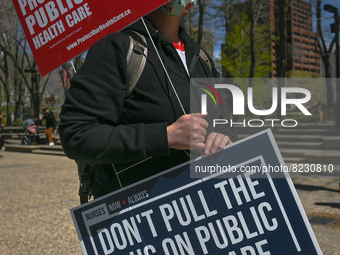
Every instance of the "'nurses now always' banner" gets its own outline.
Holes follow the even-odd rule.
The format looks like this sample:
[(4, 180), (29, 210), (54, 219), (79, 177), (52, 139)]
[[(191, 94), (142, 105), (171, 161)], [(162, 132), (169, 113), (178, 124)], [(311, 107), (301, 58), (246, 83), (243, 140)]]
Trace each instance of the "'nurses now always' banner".
[(45, 75), (60, 66), (64, 63), (85, 51), (99, 39), (113, 32), (118, 31), (167, 2), (166, 0), (155, 0), (151, 1), (137, 0), (103, 0), (99, 1), (87, 0), (13, 0), (16, 10), (41, 74)]
[[(288, 173), (275, 173), (275, 177), (268, 171), (243, 171), (247, 169), (259, 169), (264, 166), (281, 166), (283, 162), (270, 130), (268, 130), (229, 146), (224, 150), (215, 154), (174, 168), (71, 210), (72, 215), (83, 250), (85, 254), (167, 255), (204, 254), (245, 255), (267, 255), (322, 254)], [(214, 167), (213, 173), (208, 171)]]

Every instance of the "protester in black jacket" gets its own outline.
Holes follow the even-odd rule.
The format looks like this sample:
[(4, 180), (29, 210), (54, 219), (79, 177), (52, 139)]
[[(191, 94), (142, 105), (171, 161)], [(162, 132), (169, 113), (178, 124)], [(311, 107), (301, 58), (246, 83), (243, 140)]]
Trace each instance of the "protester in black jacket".
[[(142, 74), (130, 97), (124, 100), (126, 88), (126, 55), (128, 51), (129, 41), (127, 33), (123, 32), (112, 34), (101, 40), (92, 47), (88, 53), (86, 61), (74, 77), (71, 84), (71, 88), (66, 92), (66, 99), (61, 111), (59, 130), (63, 147), (67, 156), (78, 161), (83, 161), (97, 165), (95, 176), (93, 191), (95, 198), (118, 189), (119, 185), (115, 171), (121, 171), (120, 180), (124, 186), (132, 183), (189, 160), (187, 150), (201, 150), (205, 153), (212, 153), (230, 143), (236, 139), (236, 135), (232, 129), (224, 127), (217, 130), (207, 124), (214, 118), (228, 118), (225, 111), (210, 113), (204, 117), (200, 112), (199, 100), (190, 103), (190, 90), (196, 90), (189, 82), (191, 77), (219, 77), (214, 67), (212, 72), (206, 62), (199, 57), (200, 47), (185, 32), (180, 26), (181, 17), (169, 16), (159, 9), (149, 14), (146, 20), (146, 24), (175, 87), (177, 93), (187, 114), (184, 114), (172, 89), (144, 26), (140, 20), (128, 28), (144, 35), (147, 39), (148, 52), (146, 65)], [(175, 48), (173, 42), (185, 45), (186, 62), (190, 76), (190, 78)], [(197, 109), (193, 111), (192, 105), (196, 105)]]

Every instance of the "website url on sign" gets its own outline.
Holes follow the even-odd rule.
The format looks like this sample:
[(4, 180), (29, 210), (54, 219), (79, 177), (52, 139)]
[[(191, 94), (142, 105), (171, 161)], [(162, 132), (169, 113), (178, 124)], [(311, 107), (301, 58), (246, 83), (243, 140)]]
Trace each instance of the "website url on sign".
[(334, 164), (297, 164), (293, 163), (288, 165), (277, 165), (273, 166), (269, 164), (267, 165), (251, 165), (253, 166), (247, 165), (238, 167), (229, 165), (218, 165), (220, 164), (206, 166), (202, 166), (196, 165), (194, 169), (195, 173), (207, 173), (211, 174), (220, 173), (245, 173), (249, 172), (258, 173), (264, 173), (262, 174), (269, 173), (332, 173), (334, 170)]
[(89, 33), (82, 37), (77, 39), (77, 40), (68, 46), (67, 45), (67, 50), (69, 51), (76, 47), (90, 38), (104, 30), (113, 24), (131, 14), (130, 8), (124, 12), (114, 17), (109, 20), (104, 24), (100, 25), (98, 28), (94, 29)]

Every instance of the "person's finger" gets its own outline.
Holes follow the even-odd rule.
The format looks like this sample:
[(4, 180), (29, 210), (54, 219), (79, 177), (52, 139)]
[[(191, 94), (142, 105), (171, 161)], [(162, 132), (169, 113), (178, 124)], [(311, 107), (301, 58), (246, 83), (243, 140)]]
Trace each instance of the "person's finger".
[(207, 129), (209, 125), (207, 121), (204, 118), (208, 115), (196, 114), (191, 114), (190, 117), (191, 124), (192, 126), (196, 126), (198, 125), (204, 128), (205, 129)]
[(190, 127), (190, 131), (192, 136), (197, 135), (201, 135), (206, 136), (207, 134), (206, 128), (203, 126), (205, 126), (204, 123), (198, 122), (197, 121), (192, 123), (191, 123)]
[(204, 150), (205, 146), (205, 143), (204, 142), (202, 143), (196, 143), (192, 145), (191, 146), (190, 150), (201, 150), (199, 151)]
[(209, 123), (204, 119), (201, 118), (199, 122), (201, 126), (205, 129), (207, 129), (209, 127)]
[(218, 147), (218, 150), (222, 150), (228, 145), (232, 143), (229, 137), (228, 136), (224, 136), (221, 142)]
[(220, 150), (224, 149), (225, 147), (226, 146), (232, 143), (229, 137), (222, 134), (216, 133), (211, 133), (208, 137), (207, 139), (206, 146), (204, 150), (204, 154), (215, 153)]
[(216, 153), (218, 148), (219, 148), (220, 145), (223, 140), (224, 136), (223, 134), (217, 134), (215, 137), (215, 138), (211, 146), (210, 153)]
[(217, 134), (218, 133), (213, 132), (209, 134), (207, 139), (204, 151), (204, 154), (209, 154), (211, 149), (211, 147)]
[(204, 114), (200, 113), (191, 113), (190, 116), (202, 118), (206, 118), (208, 115), (208, 113)]

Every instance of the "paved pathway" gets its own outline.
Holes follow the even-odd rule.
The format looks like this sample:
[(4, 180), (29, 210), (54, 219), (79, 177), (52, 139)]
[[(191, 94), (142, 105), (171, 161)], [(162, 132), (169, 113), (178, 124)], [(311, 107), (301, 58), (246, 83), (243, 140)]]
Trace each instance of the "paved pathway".
[[(69, 210), (79, 204), (77, 193), (78, 185), (78, 179), (75, 162), (65, 157), (24, 153), (1, 151), (0, 168), (0, 254), (5, 255), (33, 254), (37, 255), (74, 254), (82, 254), (80, 246)], [(339, 178), (301, 178), (294, 180), (299, 195), (307, 214), (312, 220), (312, 225), (324, 255), (340, 255), (340, 203)]]
[(1, 151), (0, 154), (5, 157), (0, 158), (0, 195), (0, 254), (5, 255), (21, 255), (32, 254), (36, 255), (59, 254), (82, 254), (82, 252), (69, 210), (79, 204), (77, 192), (78, 187), (77, 183), (78, 179), (75, 162), (65, 157)]

